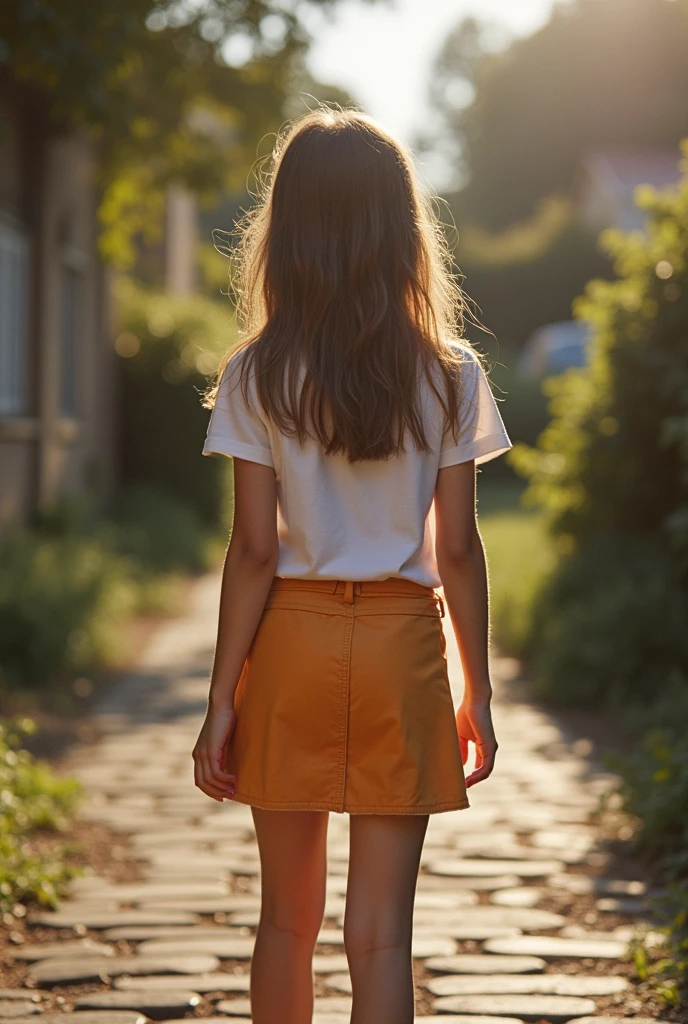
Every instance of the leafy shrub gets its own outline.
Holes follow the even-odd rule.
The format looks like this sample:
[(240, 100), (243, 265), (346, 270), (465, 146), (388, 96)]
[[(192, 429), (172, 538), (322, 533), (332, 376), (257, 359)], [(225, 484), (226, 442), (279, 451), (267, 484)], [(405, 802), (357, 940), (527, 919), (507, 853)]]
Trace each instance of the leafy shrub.
[(65, 865), (61, 849), (54, 849), (50, 854), (42, 853), (32, 846), (31, 838), (40, 832), (61, 831), (79, 796), (80, 786), (75, 780), (57, 778), (48, 767), (22, 748), (22, 740), (36, 729), (30, 719), (0, 720), (0, 909), (6, 911), (18, 902), (31, 899), (48, 906), (56, 906), (58, 894), (75, 871)]
[(531, 629), (526, 648), (533, 661), (535, 684), (548, 699), (561, 704), (619, 709), (632, 700), (651, 703), (673, 678), (688, 684), (688, 595), (667, 551), (659, 544), (611, 534), (594, 537), (580, 551), (560, 559), (556, 570), (545, 582), (536, 598), (530, 619)]
[(653, 728), (634, 751), (626, 756), (613, 758), (612, 763), (622, 777), (622, 792), (626, 809), (643, 823), (636, 840), (640, 851), (655, 859), (662, 858), (666, 869), (675, 877), (688, 877), (688, 739), (682, 726), (678, 728)]
[(118, 663), (121, 623), (131, 614), (149, 612), (164, 613), (173, 610), (178, 591), (173, 575), (207, 568), (217, 559), (217, 545), (194, 511), (158, 489), (143, 485), (123, 492), (115, 503), (112, 520), (97, 519), (87, 498), (66, 498), (36, 518), (32, 529), (16, 526), (0, 539), (0, 694), (21, 689), (51, 690), (54, 698), (64, 704), (72, 700), (66, 682), (80, 675), (90, 675), (109, 663)]
[[(647, 214), (647, 231), (625, 234), (613, 228), (601, 234), (602, 245), (612, 256), (618, 280), (592, 280), (573, 308), (592, 327), (590, 369), (571, 370), (547, 383), (553, 417), (534, 449), (517, 445), (511, 460), (530, 483), (525, 499), (543, 509), (562, 556), (535, 618), (532, 641), (541, 686), (547, 695), (595, 704), (607, 693), (619, 702), (624, 696), (651, 697), (673, 671), (688, 679), (688, 647), (684, 638), (688, 568), (688, 175), (678, 188), (657, 192), (647, 187), (637, 191), (637, 201)], [(682, 145), (688, 172), (688, 139)]]
[(68, 536), (49, 536), (18, 527), (4, 535), (0, 550), (0, 692), (23, 687), (59, 687), (68, 677), (89, 672), (106, 662), (113, 652), (115, 641), (113, 626), (136, 609), (137, 592), (128, 561), (97, 537)]
[[(613, 257), (617, 281), (592, 280), (575, 304), (576, 314), (590, 323), (593, 333), (590, 370), (570, 370), (548, 383), (554, 417), (534, 449), (522, 450), (513, 457), (531, 482), (531, 497), (547, 511), (553, 530), (579, 544), (598, 532), (610, 529), (632, 535), (655, 534), (663, 539), (688, 570), (688, 175), (676, 191), (655, 192), (646, 186), (637, 196), (648, 217), (648, 235), (608, 229), (600, 240)], [(688, 172), (688, 139), (683, 145)]]
[(588, 370), (573, 370), (547, 383), (553, 417), (534, 448), (517, 447), (512, 462), (531, 481), (526, 497), (543, 509), (561, 555), (539, 598), (530, 639), (538, 684), (549, 698), (591, 706), (643, 707), (645, 738), (629, 756), (616, 758), (626, 809), (639, 820), (638, 847), (676, 884), (666, 904), (669, 956), (651, 964), (646, 952), (638, 955), (638, 968), (656, 979), (658, 990), (669, 1002), (679, 1003), (688, 988), (688, 739), (688, 336), (688, 139), (682, 143), (685, 177), (677, 188), (658, 192), (646, 186), (636, 191), (636, 200), (647, 215), (646, 231), (626, 234), (610, 229), (601, 236), (603, 246), (612, 256), (618, 280), (591, 280), (573, 310), (592, 326), (591, 362)]
[(121, 396), (121, 427), (119, 439), (119, 461), (124, 484), (152, 484), (191, 507), (206, 525), (227, 525), (231, 475), (228, 459), (208, 459), (200, 455), (210, 414), (201, 404), (201, 396), (222, 355), (235, 339), (230, 307), (199, 297), (177, 298), (147, 291), (124, 279), (117, 289), (118, 342)]
[(169, 496), (155, 486), (140, 484), (126, 489), (117, 499), (111, 511), (113, 521), (117, 529), (116, 541), (118, 550), (131, 556), (136, 563), (148, 571), (164, 572), (171, 571), (198, 571), (208, 568), (210, 563), (207, 532), (194, 509)]
[(621, 776), (621, 793), (626, 811), (635, 817), (639, 825), (635, 845), (642, 855), (659, 865), (668, 884), (665, 895), (653, 901), (654, 914), (666, 935), (666, 946), (661, 948), (659, 958), (652, 957), (642, 945), (635, 952), (636, 969), (641, 980), (652, 981), (660, 996), (669, 1004), (680, 1005), (688, 994), (688, 737), (685, 726), (688, 721), (688, 694), (684, 685), (673, 685), (652, 711), (653, 726), (638, 746), (628, 755), (609, 757), (610, 764)]

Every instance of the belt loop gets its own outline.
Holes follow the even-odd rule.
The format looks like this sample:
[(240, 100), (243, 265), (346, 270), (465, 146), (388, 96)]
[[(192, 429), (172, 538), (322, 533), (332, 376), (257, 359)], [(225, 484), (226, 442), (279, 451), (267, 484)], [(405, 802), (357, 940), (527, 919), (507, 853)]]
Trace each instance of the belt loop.
[(441, 618), (445, 618), (445, 604), (443, 598), (438, 594), (437, 596), (439, 603)]
[(353, 581), (347, 580), (346, 582), (345, 580), (344, 598), (345, 603), (353, 604), (354, 600), (354, 586)]
[(335, 594), (337, 591), (339, 584), (339, 580), (334, 580), (332, 589), (331, 593)]

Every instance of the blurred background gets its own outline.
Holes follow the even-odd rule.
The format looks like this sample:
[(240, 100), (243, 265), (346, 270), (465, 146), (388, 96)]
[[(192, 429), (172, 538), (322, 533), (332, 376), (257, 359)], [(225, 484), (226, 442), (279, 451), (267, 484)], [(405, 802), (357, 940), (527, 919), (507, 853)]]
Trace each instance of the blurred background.
[(84, 708), (112, 674), (131, 664), (157, 617), (180, 611), (192, 575), (219, 564), (231, 520), (231, 463), (199, 457), (208, 420), (199, 395), (236, 332), (227, 290), (228, 260), (213, 247), (212, 230), (227, 231), (251, 199), (251, 173), (283, 121), (322, 101), (357, 105), (411, 145), (424, 181), (442, 197), (438, 205), (473, 312), (465, 334), (486, 356), (515, 451), (480, 474), (480, 515), (491, 564), (494, 639), (501, 650), (526, 664), (535, 698), (586, 712), (619, 750), (627, 806), (640, 820), (640, 843), (682, 880), (688, 871), (688, 232), (688, 0), (355, 0), (121, 0), (117, 5), (81, 0), (16, 0), (0, 11), (0, 710), (58, 720), (64, 733), (84, 728)]

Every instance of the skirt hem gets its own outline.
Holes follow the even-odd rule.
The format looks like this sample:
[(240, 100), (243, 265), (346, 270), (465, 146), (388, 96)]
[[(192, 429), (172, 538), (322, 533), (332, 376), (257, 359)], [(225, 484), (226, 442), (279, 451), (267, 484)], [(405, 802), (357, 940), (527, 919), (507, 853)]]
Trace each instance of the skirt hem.
[(452, 801), (404, 807), (398, 805), (386, 806), (363, 807), (355, 805), (342, 805), (332, 801), (269, 801), (259, 797), (254, 797), (236, 793), (229, 799), (233, 801), (267, 810), (284, 810), (327, 811), (337, 813), (366, 814), (426, 814), (439, 813), (448, 811), (468, 809), (470, 805), (468, 801)]

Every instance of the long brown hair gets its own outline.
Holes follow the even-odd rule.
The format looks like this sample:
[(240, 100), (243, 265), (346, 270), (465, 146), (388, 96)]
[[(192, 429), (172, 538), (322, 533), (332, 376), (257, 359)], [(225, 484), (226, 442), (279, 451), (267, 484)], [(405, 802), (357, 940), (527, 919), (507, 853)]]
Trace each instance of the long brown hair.
[(234, 251), (237, 312), (246, 337), (226, 353), (204, 403), (212, 408), (226, 363), (241, 350), (241, 391), (248, 402), (248, 378), (253, 370), (257, 396), (265, 415), (286, 435), (318, 440), (328, 454), (343, 452), (349, 461), (385, 459), (402, 451), (407, 429), (419, 450), (430, 451), (423, 424), (419, 383), (423, 373), (440, 401), (452, 431), (457, 432), (461, 354), (449, 344), (463, 333), (465, 300), (454, 275), (451, 257), (430, 197), (419, 188), (409, 155), (400, 144), (367, 115), (351, 110), (319, 108), (304, 115), (279, 136), (273, 154), (272, 173), (263, 176), (256, 205), (239, 219), (235, 232), (239, 239)]

